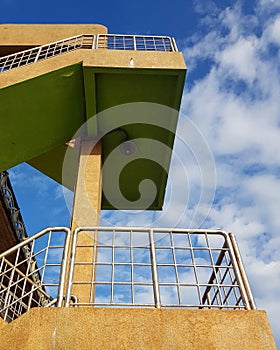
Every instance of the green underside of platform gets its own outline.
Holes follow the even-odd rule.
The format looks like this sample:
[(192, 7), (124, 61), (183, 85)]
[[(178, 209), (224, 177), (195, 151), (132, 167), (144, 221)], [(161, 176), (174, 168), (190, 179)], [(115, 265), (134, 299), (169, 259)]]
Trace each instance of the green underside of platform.
[[(109, 118), (93, 117), (97, 114), (112, 107), (134, 102), (151, 102), (179, 109), (184, 81), (185, 71), (168, 70), (99, 68), (89, 67), (83, 67), (81, 62), (0, 90), (0, 118), (1, 122), (0, 141), (1, 152), (0, 161), (0, 172), (25, 161), (61, 184), (62, 180), (62, 169), (66, 148), (65, 143), (72, 139), (77, 130), (89, 119), (88, 134), (95, 138), (109, 130), (110, 132), (102, 138), (103, 161), (107, 160), (113, 150), (125, 141), (134, 140), (133, 142), (144, 138), (160, 142), (172, 149), (177, 120), (177, 115), (165, 113), (162, 118), (170, 118), (167, 123), (170, 131), (156, 125), (151, 125), (141, 122), (144, 120), (137, 114), (138, 107), (129, 114), (126, 120), (131, 120), (131, 125), (127, 122), (123, 125), (116, 123), (119, 111), (110, 113)], [(167, 151), (157, 155), (157, 161), (136, 156), (144, 150), (136, 149), (138, 153), (130, 158), (125, 159), (128, 164), (124, 166), (117, 181), (112, 175), (112, 169), (103, 171), (103, 186), (102, 209), (146, 209), (135, 202), (140, 198), (139, 185), (143, 179), (151, 179), (157, 187), (157, 195), (147, 209), (161, 209), (163, 204), (164, 196), (171, 153)], [(70, 156), (73, 166), (67, 181), (66, 186), (73, 190), (77, 168), (78, 152), (72, 148)], [(116, 183), (120, 188), (124, 201), (113, 198), (113, 204), (108, 199), (105, 193), (112, 193)], [(113, 164), (124, 161), (124, 155), (117, 150)], [(161, 117), (153, 114), (151, 118)], [(144, 149), (145, 154), (150, 151)]]

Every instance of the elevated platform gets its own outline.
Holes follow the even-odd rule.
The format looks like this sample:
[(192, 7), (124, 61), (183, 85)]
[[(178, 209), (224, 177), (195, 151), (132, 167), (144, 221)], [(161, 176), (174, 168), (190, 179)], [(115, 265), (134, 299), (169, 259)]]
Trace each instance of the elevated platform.
[[(13, 281), (6, 290), (0, 290), (2, 296), (5, 301), (0, 308), (0, 314), (6, 321), (0, 319), (1, 349), (90, 349), (94, 348), (129, 349), (231, 349), (235, 350), (258, 349), (277, 349), (265, 311), (254, 310), (254, 305), (238, 251), (231, 234), (215, 231), (163, 229), (127, 228), (113, 228), (109, 235), (109, 228), (92, 228), (86, 227), (75, 230), (71, 256), (70, 275), (65, 299), (65, 257), (69, 256), (68, 251), (70, 242), (67, 237), (63, 245), (63, 234), (70, 237), (70, 230), (66, 228), (50, 228), (39, 233), (0, 256), (0, 279), (7, 278), (13, 273)], [(20, 251), (24, 246), (28, 246), (31, 252), (25, 262), (29, 267), (32, 260), (37, 259), (37, 269), (25, 276), (19, 271), (22, 262), (16, 258), (7, 264), (10, 255)], [(99, 235), (99, 241), (93, 238), (96, 249), (92, 249), (93, 256), (87, 262), (78, 234), (85, 231), (90, 235), (90, 230)], [(32, 291), (44, 296), (48, 305), (38, 303), (39, 308), (32, 306), (33, 295), (25, 288), (32, 285)], [(86, 294), (85, 283), (90, 286), (89, 300), (83, 300), (83, 296), (75, 297), (77, 289), (73, 287), (82, 285)], [(92, 281), (82, 281), (88, 273), (88, 268), (96, 273)], [(32, 277), (36, 270), (43, 278), (38, 284)], [(21, 295), (13, 295), (13, 289), (17, 289), (20, 284)], [(83, 270), (82, 279), (74, 279), (80, 276), (77, 272), (81, 266)], [(176, 256), (167, 258), (170, 249), (176, 252)], [(200, 279), (195, 282), (191, 274)], [(133, 268), (133, 273), (127, 273), (129, 268)], [(52, 291), (59, 293), (51, 297)], [(5, 297), (8, 293), (11, 297), (9, 300)], [(187, 257), (192, 255), (192, 263)], [(65, 301), (66, 307), (61, 307)], [(195, 297), (194, 290), (198, 291)]]
[[(139, 156), (142, 150), (137, 148), (138, 154), (135, 161), (123, 171), (120, 181), (120, 191), (131, 202), (130, 206), (117, 205), (118, 209), (142, 209), (132, 205), (140, 196), (138, 187), (142, 179), (150, 178), (156, 185), (158, 195), (148, 209), (162, 209), (168, 171), (180, 104), (184, 83), (186, 68), (182, 54), (165, 38), (151, 37), (93, 34), (91, 44), (87, 43), (73, 49), (73, 42), (86, 40), (80, 36), (74, 39), (56, 42), (12, 58), (2, 59), (2, 72), (0, 76), (0, 105), (1, 131), (0, 146), (4, 151), (1, 157), (1, 171), (23, 162), (27, 162), (58, 182), (62, 183), (62, 166), (66, 150), (65, 144), (72, 139), (79, 128), (87, 122), (87, 137), (96, 138), (102, 136), (102, 153), (104, 162), (110, 153), (122, 143), (147, 138), (163, 144), (170, 150), (156, 155), (156, 161)], [(126, 104), (130, 104), (129, 110), (123, 112), (124, 118), (122, 122), (116, 123), (116, 117), (112, 113), (107, 119), (95, 117), (106, 111)], [(77, 152), (73, 149), (72, 171), (64, 185), (73, 190), (78, 157)], [(111, 193), (110, 173), (103, 172), (104, 193)], [(115, 209), (103, 194), (102, 209)], [(139, 111), (139, 102), (153, 106), (145, 110), (144, 117)], [(28, 60), (32, 55), (36, 56), (35, 63), (20, 66), (24, 60)], [(9, 38), (7, 46), (12, 46), (13, 40)], [(48, 54), (52, 49), (55, 53), (52, 58)], [(26, 38), (20, 45), (28, 42), (26, 33)], [(137, 173), (136, 179), (130, 176)], [(117, 157), (124, 157), (116, 152)], [(157, 110), (153, 105), (160, 106)], [(166, 108), (163, 113), (162, 106)]]

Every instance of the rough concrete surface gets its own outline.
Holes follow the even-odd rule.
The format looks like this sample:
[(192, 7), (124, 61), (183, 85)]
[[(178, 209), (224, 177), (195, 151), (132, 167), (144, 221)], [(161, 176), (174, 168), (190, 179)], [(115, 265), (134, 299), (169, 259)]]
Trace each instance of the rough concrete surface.
[(203, 349), (212, 350), (216, 349), (239, 350), (276, 349), (276, 347), (265, 311), (240, 311), (161, 309), (96, 309), (90, 307), (78, 308), (48, 308), (32, 309), (10, 324), (0, 323), (0, 349), (45, 349), (155, 349)]

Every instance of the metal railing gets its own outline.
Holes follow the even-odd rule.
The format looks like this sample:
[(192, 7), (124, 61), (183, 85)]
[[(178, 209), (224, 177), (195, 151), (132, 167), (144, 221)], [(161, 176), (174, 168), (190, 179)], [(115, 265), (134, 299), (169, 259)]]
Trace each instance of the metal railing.
[[(70, 246), (70, 229), (63, 227), (56, 227), (46, 229), (20, 243), (0, 255), (0, 315), (5, 321), (10, 322), (33, 307), (64, 306), (127, 307), (178, 307), (198, 309), (243, 309), (248, 310), (256, 308), (234, 236), (219, 230), (148, 229), (147, 228), (111, 227), (78, 227), (73, 234), (71, 255), (69, 250)], [(67, 268), (69, 259), (68, 279), (66, 282)]]
[[(75, 230), (73, 240), (70, 269), (70, 274), (65, 306), (85, 306), (90, 305), (108, 307), (174, 307), (222, 309), (254, 309), (255, 305), (237, 247), (233, 235), (217, 230), (150, 229), (145, 228), (111, 227), (80, 227)], [(78, 295), (83, 290), (82, 297)]]
[(55, 227), (46, 229), (27, 239), (10, 249), (0, 255), (0, 315), (6, 322), (10, 322), (33, 307), (44, 307), (54, 305), (61, 306), (63, 298), (63, 290), (65, 282), (66, 264), (66, 258), (68, 254), (69, 241), (70, 237), (70, 229), (63, 227)]
[(113, 50), (125, 50), (148, 51), (174, 52), (178, 51), (174, 38), (166, 36), (147, 36), (127, 35), (105, 34), (98, 34), (96, 42), (96, 49), (103, 48)]
[(163, 36), (151, 36), (129, 35), (103, 34), (96, 35), (90, 34), (82, 34), (55, 42), (19, 52), (6, 56), (0, 58), (0, 73), (19, 67), (27, 65), (78, 49), (95, 49), (122, 50), (153, 51), (174, 52), (178, 51), (174, 38)]

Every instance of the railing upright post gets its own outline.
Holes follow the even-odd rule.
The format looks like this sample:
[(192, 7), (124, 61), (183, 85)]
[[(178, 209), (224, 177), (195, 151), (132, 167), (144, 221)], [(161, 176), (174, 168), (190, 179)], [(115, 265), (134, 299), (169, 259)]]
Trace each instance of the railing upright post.
[(134, 34), (133, 39), (133, 45), (135, 52), (137, 49), (136, 40), (136, 36)]
[(156, 255), (154, 243), (154, 235), (153, 230), (150, 230), (149, 232), (150, 248), (151, 259), (152, 269), (153, 287), (154, 295), (155, 307), (157, 308), (161, 308), (160, 299), (159, 286), (158, 281), (158, 277), (156, 259)]
[(247, 276), (243, 265), (241, 256), (235, 237), (232, 233), (229, 233), (229, 237), (232, 244), (232, 245), (236, 259), (237, 264), (239, 268), (241, 277), (243, 282), (251, 309), (256, 309), (256, 306), (253, 295), (251, 291)]
[(72, 286), (73, 277), (75, 261), (76, 257), (76, 251), (77, 237), (79, 230), (79, 228), (78, 228), (73, 232), (71, 232), (72, 238), (72, 246), (70, 247), (71, 253), (67, 255), (71, 256), (70, 257), (70, 264), (68, 273), (67, 278), (66, 292), (66, 296), (65, 307), (69, 307), (70, 305), (71, 296)]
[(173, 52), (178, 52), (178, 50), (175, 39), (174, 38), (170, 38), (171, 46)]
[(96, 45), (96, 35), (93, 35), (92, 38), (92, 45), (91, 49), (95, 49)]
[(234, 269), (236, 278), (240, 289), (240, 293), (243, 301), (245, 305), (247, 310), (251, 310), (252, 308), (251, 304), (248, 297), (247, 293), (241, 273), (240, 269), (240, 265), (238, 264), (237, 259), (236, 253), (232, 243), (232, 240), (228, 234), (226, 237), (226, 240), (229, 248), (230, 258), (231, 256), (232, 265)]
[(35, 62), (37, 62), (39, 58), (42, 48), (42, 45), (39, 49), (34, 61)]
[(69, 228), (66, 232), (65, 242), (63, 254), (61, 264), (61, 270), (59, 287), (57, 301), (57, 306), (60, 307), (62, 306), (64, 291), (66, 278), (67, 268), (67, 261), (69, 257), (69, 253), (70, 239), (70, 231)]
[(99, 41), (100, 34), (99, 36), (99, 33), (96, 37), (95, 48), (98, 49)]

